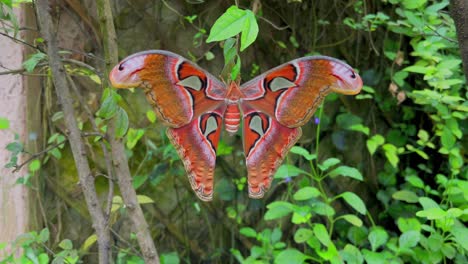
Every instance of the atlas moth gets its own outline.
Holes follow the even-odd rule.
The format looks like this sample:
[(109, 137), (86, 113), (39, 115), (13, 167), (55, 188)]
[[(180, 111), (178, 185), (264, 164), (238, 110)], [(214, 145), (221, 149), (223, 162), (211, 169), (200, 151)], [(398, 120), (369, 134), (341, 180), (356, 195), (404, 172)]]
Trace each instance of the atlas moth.
[(295, 59), (272, 69), (241, 85), (235, 81), (225, 84), (192, 62), (174, 53), (161, 50), (148, 50), (131, 55), (114, 67), (110, 74), (110, 81), (115, 88), (141, 87), (160, 120), (168, 127), (167, 134), (184, 164), (191, 186), (199, 198), (204, 201), (212, 201), (213, 194), (216, 153), (223, 124), (226, 131), (231, 134), (237, 133), (242, 120), (243, 144), (248, 175), (248, 193), (251, 198), (262, 198), (271, 185), (273, 176), (287, 153), (301, 136), (301, 128), (312, 116), (326, 95), (332, 92), (349, 95), (354, 95), (360, 92), (362, 85), (362, 79), (348, 64), (333, 58), (324, 56), (311, 56)]

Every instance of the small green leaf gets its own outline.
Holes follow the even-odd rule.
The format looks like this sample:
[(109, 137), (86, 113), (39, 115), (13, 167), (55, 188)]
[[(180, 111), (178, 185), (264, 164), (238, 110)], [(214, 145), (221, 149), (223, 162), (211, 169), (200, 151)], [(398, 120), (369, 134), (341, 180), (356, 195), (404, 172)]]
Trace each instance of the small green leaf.
[(369, 241), (371, 245), (372, 251), (376, 251), (378, 248), (386, 243), (389, 237), (388, 233), (382, 228), (378, 227), (372, 229), (368, 236)]
[(403, 6), (407, 9), (415, 9), (419, 8), (423, 6), (427, 3), (427, 0), (402, 0), (402, 2)]
[(37, 52), (39, 53), (32, 54), (27, 60), (23, 62), (23, 66), (26, 70), (28, 72), (32, 72), (40, 61), (41, 61), (47, 57), (46, 54), (45, 54), (41, 52)]
[(155, 123), (156, 119), (156, 115), (154, 111), (152, 110), (148, 110), (146, 113), (147, 118), (151, 123)]
[(296, 249), (288, 249), (281, 251), (276, 257), (274, 263), (277, 264), (281, 264), (285, 263), (292, 264), (302, 264), (307, 259), (307, 255), (305, 255), (301, 252)]
[(307, 175), (308, 173), (305, 171), (300, 169), (293, 165), (288, 164), (284, 164), (279, 167), (274, 176), (275, 179), (284, 179), (290, 177), (294, 177), (303, 174), (303, 175)]
[(365, 215), (367, 211), (366, 207), (364, 203), (361, 198), (354, 193), (350, 192), (345, 192), (340, 195), (339, 196), (343, 198), (347, 203), (357, 211), (362, 214)]
[(36, 159), (32, 161), (29, 165), (29, 171), (34, 172), (39, 170), (41, 166), (41, 162), (38, 160)]
[(397, 168), (399, 162), (398, 151), (398, 150), (394, 145), (390, 144), (384, 144), (382, 148), (383, 148), (385, 155), (390, 163), (394, 168)]
[(253, 229), (249, 227), (244, 227), (240, 229), (239, 232), (243, 235), (247, 237), (256, 238), (257, 236), (257, 232)]
[(145, 130), (141, 129), (136, 129), (130, 128), (128, 131), (127, 136), (127, 140), (126, 145), (128, 149), (133, 149), (142, 136), (145, 134)]
[(307, 200), (312, 198), (317, 197), (320, 195), (320, 191), (317, 188), (313, 187), (303, 187), (296, 192), (293, 197), (296, 200)]
[(39, 242), (41, 243), (45, 243), (49, 240), (50, 234), (49, 229), (47, 228), (43, 228), (45, 229), (42, 229), (38, 237)]
[(416, 203), (419, 201), (419, 197), (413, 192), (408, 190), (401, 190), (394, 193), (393, 192), (392, 198), (396, 200), (399, 200), (404, 201), (410, 203)]
[(115, 136), (118, 138), (119, 138), (123, 137), (126, 133), (128, 129), (129, 125), (129, 121), (128, 116), (126, 112), (123, 108), (119, 107), (117, 112), (115, 116), (116, 120)]
[(294, 237), (294, 241), (297, 243), (303, 243), (307, 241), (314, 235), (312, 230), (307, 228), (299, 228), (295, 233)]
[(454, 239), (459, 245), (463, 247), (465, 251), (468, 251), (468, 229), (464, 226), (454, 226), (450, 231), (454, 237), (456, 239)]
[(359, 171), (355, 168), (347, 166), (339, 166), (330, 172), (329, 175), (333, 178), (339, 175), (346, 177), (348, 177), (362, 181), (363, 179), (363, 177)]
[(366, 143), (370, 154), (373, 155), (379, 146), (383, 145), (385, 141), (384, 137), (379, 134), (377, 134), (368, 139)]
[(8, 119), (0, 117), (0, 130), (7, 129), (10, 127), (10, 123)]
[(93, 234), (87, 238), (82, 245), (80, 249), (80, 251), (85, 252), (87, 252), (92, 245), (96, 243), (97, 239), (97, 235), (95, 234)]
[(416, 216), (420, 217), (424, 217), (430, 220), (442, 219), (446, 217), (447, 213), (443, 210), (439, 208), (431, 208), (420, 211), (419, 210), (416, 214)]
[(255, 15), (252, 11), (248, 10), (245, 10), (246, 14), (246, 19), (242, 30), (240, 51), (244, 50), (254, 42), (258, 35), (259, 30)]
[(231, 80), (235, 81), (238, 77), (240, 72), (241, 66), (241, 60), (239, 56), (235, 57), (237, 58), (236, 63), (232, 69), (231, 72)]
[[(177, 252), (171, 252), (163, 254), (162, 254), (160, 258), (161, 262), (161, 264), (179, 264), (180, 262), (179, 256), (178, 256)], [(139, 261), (138, 263), (140, 263)], [(137, 264), (136, 262), (135, 264)]]
[(206, 60), (209, 61), (214, 59), (215, 57), (215, 56), (211, 51), (207, 51), (204, 55)]
[(231, 62), (234, 58), (237, 53), (235, 52), (237, 51), (236, 48), (235, 43), (236, 45), (236, 39), (232, 38), (228, 38), (224, 43), (223, 49), (223, 53), (225, 60), (225, 64), (227, 64)]
[(107, 96), (104, 100), (100, 108), (96, 114), (100, 117), (106, 119), (113, 117), (120, 108), (119, 107), (117, 104), (117, 102), (113, 96)]
[(324, 163), (320, 164), (319, 165), (319, 169), (323, 171), (324, 171), (340, 163), (341, 161), (339, 159), (335, 158), (329, 158), (326, 160), (322, 162)]
[(293, 212), (293, 204), (286, 202), (282, 201), (278, 201), (276, 202), (270, 203), (267, 207), (268, 209), (264, 216), (265, 221), (266, 220), (271, 220), (280, 218), (285, 216)]
[(346, 245), (343, 250), (340, 251), (340, 255), (346, 263), (351, 264), (362, 264), (364, 261), (363, 257), (359, 249), (353, 245), (351, 244), (346, 244)]
[(328, 232), (326, 228), (323, 224), (315, 224), (313, 228), (313, 232), (315, 236), (323, 245), (327, 247), (332, 244), (332, 241), (330, 239)]
[(147, 180), (148, 179), (148, 175), (146, 174), (144, 175), (137, 175), (133, 177), (132, 185), (135, 190), (142, 186)]
[(300, 155), (305, 158), (305, 159), (310, 161), (316, 159), (317, 156), (314, 154), (310, 154), (310, 152), (304, 148), (299, 146), (293, 146), (290, 150), (290, 152), (295, 154)]
[(343, 219), (355, 226), (360, 227), (361, 227), (363, 223), (361, 219), (354, 215), (350, 214), (348, 214), (341, 216)]
[(73, 249), (73, 245), (71, 240), (67, 239), (62, 240), (59, 244), (59, 247), (65, 250), (69, 250)]
[(410, 231), (405, 232), (400, 236), (399, 240), (399, 244), (400, 248), (410, 248), (415, 247), (418, 243), (420, 239), (420, 234), (418, 231), (412, 230)]
[(143, 204), (154, 203), (154, 200), (147, 196), (143, 195), (137, 195), (137, 200), (139, 204)]
[(248, 16), (246, 10), (239, 9), (237, 6), (231, 6), (226, 12), (217, 19), (211, 29), (207, 40), (206, 41), (207, 43), (215, 41), (219, 41), (227, 39), (232, 37), (238, 34), (243, 30), (245, 22)]

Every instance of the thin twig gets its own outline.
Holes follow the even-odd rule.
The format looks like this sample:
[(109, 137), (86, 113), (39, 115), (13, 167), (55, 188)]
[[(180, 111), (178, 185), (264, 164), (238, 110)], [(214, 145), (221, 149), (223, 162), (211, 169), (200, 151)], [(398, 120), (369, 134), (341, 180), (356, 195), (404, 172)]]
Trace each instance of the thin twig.
[(30, 162), (35, 159), (45, 154), (51, 150), (56, 148), (63, 144), (68, 140), (66, 139), (64, 139), (64, 140), (55, 144), (54, 144), (47, 148), (41, 151), (31, 155), (30, 157), (20, 164), (15, 165), (14, 168), (13, 173), (15, 173), (19, 171), (22, 167)]

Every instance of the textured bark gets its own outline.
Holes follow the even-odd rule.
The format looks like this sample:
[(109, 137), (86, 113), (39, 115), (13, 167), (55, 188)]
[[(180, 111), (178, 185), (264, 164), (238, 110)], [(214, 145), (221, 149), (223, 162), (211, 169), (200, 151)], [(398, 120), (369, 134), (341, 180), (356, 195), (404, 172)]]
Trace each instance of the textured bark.
[[(159, 263), (159, 257), (142, 210), (137, 200), (137, 194), (132, 184), (132, 180), (127, 158), (125, 154), (125, 149), (122, 140), (115, 137), (114, 133), (116, 125), (115, 119), (109, 123), (109, 132), (108, 136), (111, 146), (112, 158), (119, 187), (124, 202), (128, 211), (129, 218), (133, 224), (142, 254), (146, 263)], [(113, 19), (112, 11), (108, 0), (97, 0), (100, 25), (103, 38), (104, 50), (106, 66), (106, 73), (108, 73), (112, 67), (118, 63), (118, 49), (116, 39), (116, 34)]]
[(45, 0), (36, 0), (36, 10), (41, 34), (47, 46), (47, 52), (50, 69), (51, 69), (53, 82), (59, 102), (63, 111), (65, 123), (68, 131), (68, 137), (79, 176), (80, 183), (93, 224), (93, 227), (96, 231), (99, 253), (99, 263), (111, 263), (110, 238), (110, 234), (107, 227), (107, 223), (96, 193), (94, 178), (91, 172), (84, 143), (81, 137), (81, 133), (78, 127), (72, 100), (66, 77), (66, 72), (58, 52), (57, 42), (55, 33), (56, 31), (49, 12), (49, 1)]
[[(15, 140), (15, 134), (18, 134), (21, 142), (26, 142), (28, 137), (27, 130), (27, 91), (22, 76), (18, 74), (10, 74), (6, 75), (0, 75), (0, 117), (10, 120), (10, 127), (6, 130), (0, 130), (0, 242), (12, 242), (19, 235), (28, 231), (30, 220), (34, 215), (30, 213), (30, 205), (29, 201), (31, 194), (30, 189), (23, 185), (15, 184), (18, 177), (23, 176), (27, 173), (27, 167), (22, 168), (18, 173), (12, 173), (13, 169), (4, 167), (9, 161), (11, 154), (6, 148), (7, 145)], [(13, 40), (0, 35), (0, 65), (8, 69), (16, 69), (21, 68), (23, 47), (20, 43), (15, 43)], [(20, 21), (23, 20), (18, 9), (14, 11)], [(23, 162), (23, 157), (19, 156), (18, 164)]]
[(455, 22), (459, 45), (461, 56), (463, 62), (464, 72), (466, 78), (468, 81), (468, 14), (468, 0), (451, 0), (451, 15)]

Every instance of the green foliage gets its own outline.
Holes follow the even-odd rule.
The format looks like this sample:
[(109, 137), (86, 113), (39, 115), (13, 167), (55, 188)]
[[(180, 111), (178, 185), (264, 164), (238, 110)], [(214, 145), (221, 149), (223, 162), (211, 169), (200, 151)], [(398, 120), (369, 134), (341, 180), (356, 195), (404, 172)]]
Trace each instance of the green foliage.
[(61, 241), (56, 245), (51, 246), (49, 229), (45, 228), (38, 233), (35, 231), (23, 234), (17, 237), (15, 241), (12, 242), (10, 246), (13, 247), (7, 252), (17, 252), (17, 250), (21, 250), (21, 254), (12, 253), (6, 254), (5, 248), (6, 244), (2, 247), (0, 245), (0, 251), (3, 257), (0, 261), (1, 264), (14, 263), (23, 263), (28, 264), (36, 263), (40, 264), (55, 263), (71, 263), (69, 264), (79, 263), (79, 255), (78, 250), (74, 249), (72, 241), (68, 239), (65, 239)]

